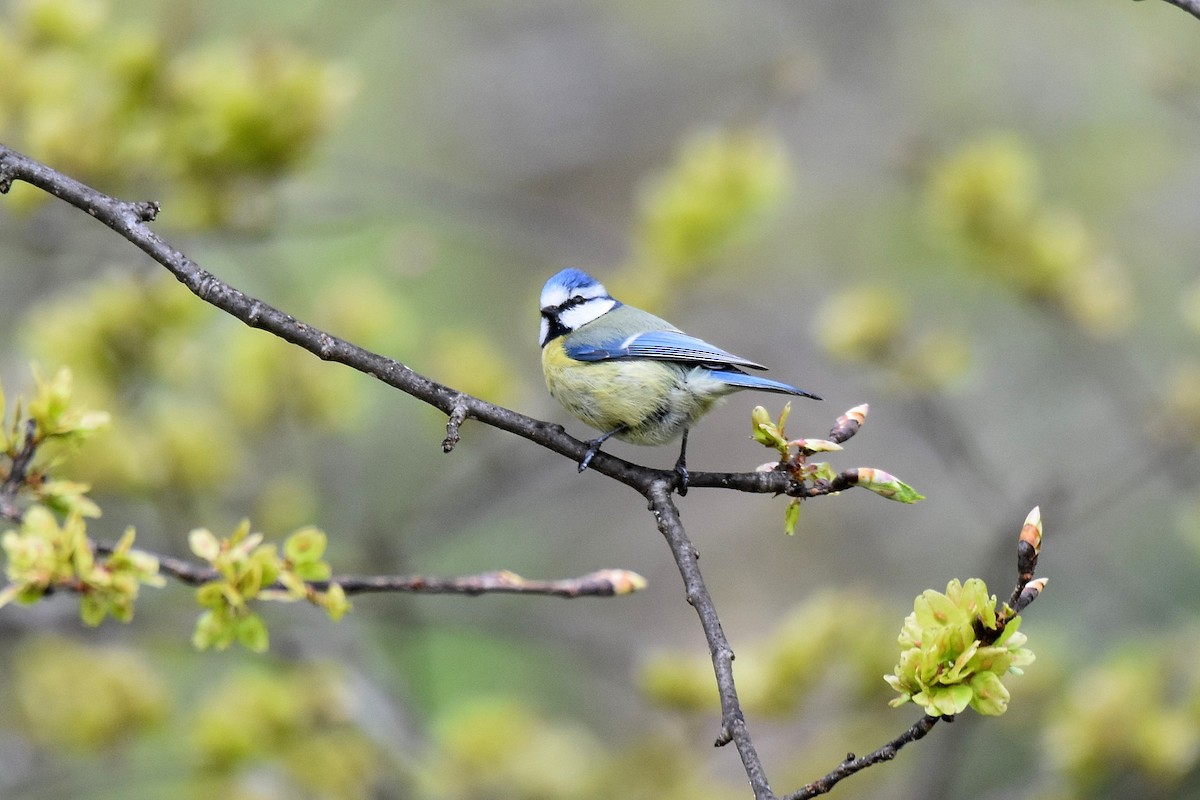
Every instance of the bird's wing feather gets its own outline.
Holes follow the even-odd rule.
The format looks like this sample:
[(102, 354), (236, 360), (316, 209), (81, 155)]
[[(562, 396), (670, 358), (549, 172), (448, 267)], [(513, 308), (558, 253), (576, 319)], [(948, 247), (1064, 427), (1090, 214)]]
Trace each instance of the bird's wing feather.
[(727, 385), (745, 389), (778, 393), (805, 397), (820, 400), (821, 398), (809, 392), (781, 382), (754, 375), (726, 370), (718, 373), (721, 381)]
[(762, 370), (766, 367), (723, 350), (700, 339), (675, 331), (649, 331), (620, 340), (616, 339), (598, 342), (582, 342), (566, 345), (566, 352), (570, 357), (580, 361), (592, 361), (640, 359), (660, 360), (692, 364), (753, 368)]

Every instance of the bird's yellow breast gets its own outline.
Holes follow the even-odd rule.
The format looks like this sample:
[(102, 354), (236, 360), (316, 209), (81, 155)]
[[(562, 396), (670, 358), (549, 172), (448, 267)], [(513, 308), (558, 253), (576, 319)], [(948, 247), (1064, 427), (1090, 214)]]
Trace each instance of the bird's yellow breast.
[(546, 344), (542, 351), (543, 372), (549, 393), (576, 417), (590, 426), (604, 432), (625, 428), (616, 438), (638, 444), (663, 444), (677, 437), (700, 416), (709, 410), (722, 392), (714, 391), (718, 384), (700, 370), (686, 370), (668, 362), (645, 360), (620, 360), (593, 362), (581, 362), (567, 356), (560, 338)]

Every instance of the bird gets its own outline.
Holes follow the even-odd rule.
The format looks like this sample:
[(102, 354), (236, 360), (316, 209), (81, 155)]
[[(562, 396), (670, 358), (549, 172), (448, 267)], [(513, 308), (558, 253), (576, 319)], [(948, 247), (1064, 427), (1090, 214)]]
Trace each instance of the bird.
[(579, 269), (566, 268), (547, 280), (540, 295), (540, 336), (543, 373), (549, 393), (571, 414), (602, 434), (585, 442), (587, 449), (577, 468), (583, 473), (609, 437), (639, 445), (662, 445), (682, 436), (681, 451), (674, 467), (679, 494), (687, 494), (688, 480), (686, 457), (689, 430), (726, 395), (746, 389), (819, 399), (817, 395), (793, 386), (748, 373), (746, 369), (765, 370), (764, 366), (688, 335), (659, 317), (614, 299), (597, 279)]

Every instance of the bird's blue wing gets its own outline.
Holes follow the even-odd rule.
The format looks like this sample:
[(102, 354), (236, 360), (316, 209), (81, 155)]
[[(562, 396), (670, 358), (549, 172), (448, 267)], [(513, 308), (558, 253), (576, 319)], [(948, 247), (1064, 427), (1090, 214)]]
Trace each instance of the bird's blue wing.
[(610, 341), (568, 343), (565, 347), (568, 356), (579, 361), (599, 361), (619, 359), (647, 359), (715, 366), (746, 367), (756, 369), (767, 369), (760, 364), (729, 353), (702, 340), (676, 331), (648, 331), (620, 340), (614, 339)]

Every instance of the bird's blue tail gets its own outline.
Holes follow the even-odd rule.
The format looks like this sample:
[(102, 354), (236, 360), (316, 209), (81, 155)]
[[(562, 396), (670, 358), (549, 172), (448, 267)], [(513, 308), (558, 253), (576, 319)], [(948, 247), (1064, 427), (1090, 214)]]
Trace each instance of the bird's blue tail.
[(726, 384), (743, 389), (771, 392), (805, 397), (821, 401), (821, 398), (811, 393), (781, 382), (745, 373), (729, 371), (713, 372)]

